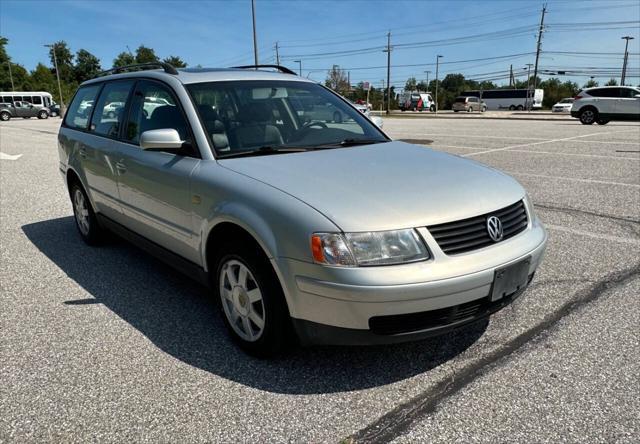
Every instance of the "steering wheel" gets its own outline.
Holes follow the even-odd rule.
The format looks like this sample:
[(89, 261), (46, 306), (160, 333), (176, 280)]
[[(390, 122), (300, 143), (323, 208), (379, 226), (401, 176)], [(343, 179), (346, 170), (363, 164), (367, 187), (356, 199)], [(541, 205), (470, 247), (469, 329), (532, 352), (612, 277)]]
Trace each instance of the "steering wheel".
[(327, 128), (327, 126), (324, 122), (318, 121), (311, 121), (302, 126), (299, 131), (301, 131), (305, 130), (314, 126), (318, 126), (322, 128)]

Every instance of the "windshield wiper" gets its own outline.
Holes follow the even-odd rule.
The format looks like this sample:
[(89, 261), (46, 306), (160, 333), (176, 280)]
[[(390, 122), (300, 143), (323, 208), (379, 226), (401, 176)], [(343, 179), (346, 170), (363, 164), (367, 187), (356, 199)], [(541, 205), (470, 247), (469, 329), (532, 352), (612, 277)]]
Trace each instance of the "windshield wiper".
[(310, 150), (308, 147), (284, 146), (277, 146), (265, 145), (253, 150), (244, 151), (232, 152), (221, 154), (216, 157), (221, 158), (229, 158), (251, 156), (256, 156), (274, 154), (296, 152), (302, 152)]
[(376, 139), (352, 138), (348, 138), (339, 142), (335, 142), (331, 143), (316, 145), (313, 147), (320, 149), (327, 148), (346, 147), (364, 145), (374, 144), (388, 142), (387, 140)]

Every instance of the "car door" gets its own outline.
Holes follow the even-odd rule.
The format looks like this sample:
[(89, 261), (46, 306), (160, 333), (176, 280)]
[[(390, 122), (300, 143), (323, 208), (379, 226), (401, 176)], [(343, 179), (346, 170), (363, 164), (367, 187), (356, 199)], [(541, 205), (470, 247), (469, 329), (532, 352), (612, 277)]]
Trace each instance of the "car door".
[[(197, 249), (193, 249), (193, 243), (197, 241), (192, 224), (191, 197), (190, 190), (192, 173), (199, 165), (200, 157), (196, 147), (191, 145), (193, 138), (186, 119), (179, 102), (169, 87), (160, 82), (149, 80), (139, 80), (136, 85), (129, 104), (127, 122), (122, 141), (118, 143), (118, 158), (115, 166), (118, 174), (118, 187), (127, 227), (150, 240), (194, 262), (198, 262)], [(156, 129), (175, 129), (186, 143), (180, 150), (143, 150), (139, 145), (140, 136), (143, 132)], [(160, 104), (148, 107), (149, 103)]]
[(28, 115), (26, 104), (25, 102), (19, 101), (15, 101), (13, 105), (16, 118), (17, 117), (27, 117)]
[(117, 221), (121, 220), (122, 209), (119, 200), (116, 174), (113, 157), (114, 149), (114, 132), (105, 131), (105, 125), (99, 125), (97, 115), (92, 116), (93, 107), (87, 105), (95, 102), (100, 93), (100, 100), (104, 103), (106, 97), (112, 95), (114, 90), (131, 88), (134, 83), (130, 82), (107, 83), (104, 87), (102, 83), (93, 84), (80, 88), (74, 98), (65, 117), (63, 128), (69, 128), (73, 131), (62, 131), (61, 143), (66, 145), (66, 149), (74, 160), (73, 166), (81, 176), (97, 212)]
[(640, 97), (634, 97), (640, 94), (640, 92), (632, 88), (620, 88), (620, 96), (617, 101), (616, 113), (621, 115), (621, 117), (631, 119), (640, 119)]

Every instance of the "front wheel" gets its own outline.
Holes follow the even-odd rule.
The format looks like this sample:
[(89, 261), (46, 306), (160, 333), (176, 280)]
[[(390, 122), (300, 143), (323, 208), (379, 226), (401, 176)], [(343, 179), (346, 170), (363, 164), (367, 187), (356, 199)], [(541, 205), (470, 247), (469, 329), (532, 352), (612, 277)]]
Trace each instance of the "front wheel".
[(276, 275), (267, 257), (259, 250), (259, 246), (244, 242), (240, 239), (236, 239), (221, 248), (215, 267), (217, 279), (215, 287), (221, 307), (224, 322), (233, 340), (249, 354), (260, 357), (270, 357), (283, 353), (289, 344), (289, 340), (293, 335), (290, 328), (290, 320), (283, 292)]
[(7, 111), (3, 111), (1, 112), (0, 113), (0, 121), (9, 121), (11, 117), (10, 113)]
[(580, 112), (579, 119), (582, 124), (587, 125), (592, 125), (598, 119), (598, 115), (597, 111), (591, 108), (586, 108)]
[(483, 113), (488, 109), (486, 107), (482, 107), (481, 110), (482, 114)]
[(431, 105), (430, 110), (430, 112), (435, 112), (436, 110), (436, 109), (435, 105)]
[(44, 110), (43, 110), (39, 112), (37, 117), (40, 119), (47, 119), (49, 116), (48, 112)]

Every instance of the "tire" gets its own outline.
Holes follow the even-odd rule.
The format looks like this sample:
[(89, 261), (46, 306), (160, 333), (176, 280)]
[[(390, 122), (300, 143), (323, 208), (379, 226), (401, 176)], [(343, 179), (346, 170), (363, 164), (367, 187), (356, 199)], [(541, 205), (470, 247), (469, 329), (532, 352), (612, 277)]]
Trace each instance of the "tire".
[(452, 110), (456, 113), (460, 111), (458, 110)]
[(342, 123), (342, 115), (340, 112), (336, 111), (333, 115), (333, 119), (334, 123)]
[(467, 110), (468, 114), (469, 113), (473, 112), (473, 107), (471, 106), (469, 106)]
[(23, 117), (23, 119), (31, 119), (31, 117), (30, 116), (27, 116)]
[(597, 124), (600, 125), (605, 125), (611, 121), (607, 119), (600, 118), (597, 120)]
[(580, 111), (579, 118), (580, 122), (584, 125), (591, 125), (598, 120), (598, 113), (596, 109), (591, 107), (587, 107)]
[(435, 112), (436, 110), (436, 109), (435, 105), (431, 105), (430, 110), (430, 112)]
[(482, 107), (481, 110), (482, 113), (486, 112), (487, 108), (486, 107)]
[(514, 105), (510, 105), (509, 108), (510, 111), (512, 111), (516, 110), (516, 107)]
[(524, 109), (524, 107), (522, 105), (518, 105), (516, 109), (519, 111), (525, 110)]
[(89, 245), (94, 246), (101, 244), (105, 236), (105, 231), (99, 224), (86, 193), (81, 185), (76, 181), (71, 185), (70, 194), (74, 215), (75, 224), (84, 242)]
[(49, 116), (48, 112), (44, 110), (43, 110), (39, 112), (37, 117), (40, 119), (47, 119)]
[(3, 111), (1, 112), (0, 113), (0, 121), (9, 121), (11, 117), (11, 114), (7, 111)]
[(268, 259), (256, 243), (242, 242), (242, 238), (234, 238), (226, 241), (220, 248), (214, 260), (215, 275), (213, 288), (220, 307), (222, 318), (233, 341), (249, 354), (257, 357), (266, 358), (282, 354), (290, 344), (290, 339), (294, 337), (284, 295), (276, 275)]

